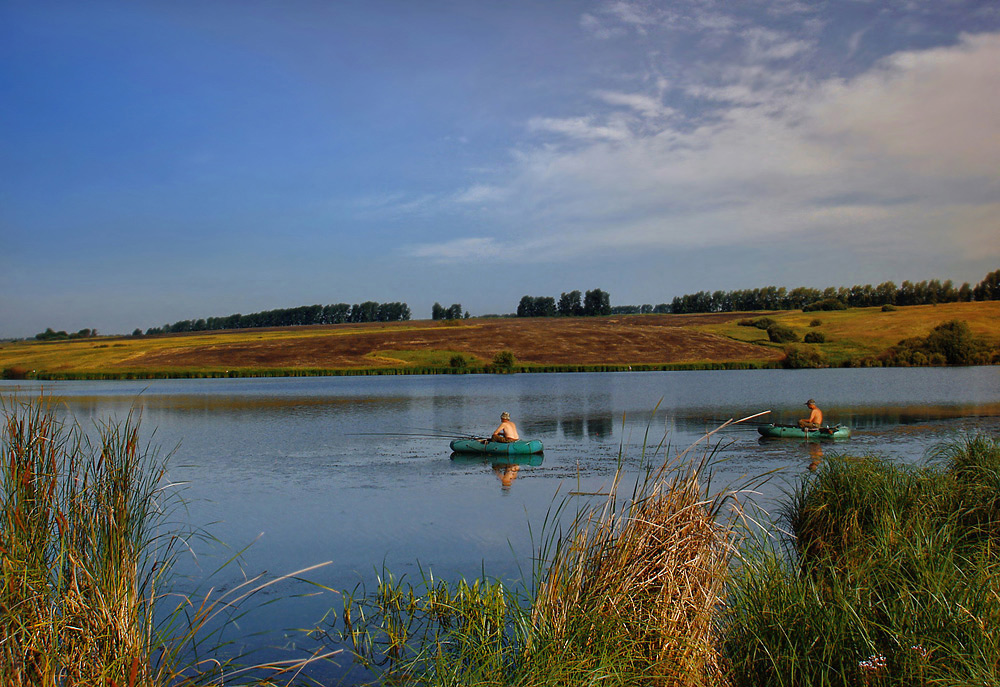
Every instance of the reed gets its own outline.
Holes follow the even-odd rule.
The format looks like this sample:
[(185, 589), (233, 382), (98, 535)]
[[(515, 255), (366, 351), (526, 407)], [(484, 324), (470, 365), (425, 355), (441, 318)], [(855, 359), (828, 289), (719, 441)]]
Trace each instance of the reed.
[(381, 684), (450, 685), (545, 685), (588, 684), (693, 686), (727, 684), (717, 636), (717, 616), (723, 603), (734, 544), (733, 492), (725, 490), (708, 496), (709, 452), (700, 460), (689, 460), (687, 451), (641, 472), (629, 489), (623, 487), (625, 477), (620, 465), (607, 493), (570, 495), (549, 507), (530, 585), (509, 588), (496, 581), (445, 583), (426, 577), (413, 584), (384, 573), (374, 594), (355, 589), (345, 603), (343, 637), (352, 644), (357, 660), (372, 671)]
[(715, 640), (715, 615), (722, 602), (733, 543), (729, 526), (720, 515), (727, 496), (706, 497), (701, 480), (701, 465), (667, 464), (639, 481), (623, 507), (619, 493), (620, 481), (616, 479), (602, 507), (584, 510), (571, 525), (570, 535), (559, 540), (537, 591), (531, 617), (536, 631), (532, 648), (546, 657), (546, 663), (576, 666), (589, 673), (588, 664), (598, 657), (611, 658), (623, 674), (631, 675), (641, 684), (674, 685), (718, 684), (721, 680), (720, 657)]
[[(140, 418), (130, 412), (125, 420), (99, 423), (94, 440), (77, 425), (60, 422), (51, 401), (42, 398), (35, 401), (3, 400), (0, 451), (0, 640), (0, 673), (5, 687), (72, 685), (111, 687), (157, 687), (169, 685), (220, 685), (233, 675), (251, 675), (233, 657), (224, 659), (222, 635), (229, 622), (245, 611), (245, 601), (279, 580), (252, 579), (221, 596), (209, 592), (200, 600), (171, 588), (173, 562), (191, 534), (168, 520), (180, 500), (164, 481), (165, 463), (154, 446), (140, 443)], [(257, 678), (246, 683), (269, 684), (317, 657), (249, 668)]]
[(66, 427), (57, 420), (50, 404), (44, 402), (6, 405), (0, 473), (0, 564), (4, 573), (0, 585), (0, 616), (5, 640), (0, 646), (0, 670), (12, 685), (63, 684), (147, 684), (152, 676), (148, 661), (152, 640), (152, 599), (157, 593), (160, 576), (154, 562), (169, 557), (170, 542), (157, 539), (151, 526), (159, 508), (161, 468), (155, 465), (155, 456), (140, 447), (137, 419), (130, 415), (123, 423), (102, 425), (96, 445), (75, 426)]
[(999, 527), (996, 470), (1000, 463), (996, 440), (981, 436), (940, 448), (928, 465), (915, 468), (895, 465), (874, 457), (831, 456), (816, 475), (804, 479), (793, 495), (786, 517), (791, 532), (783, 539), (752, 542), (742, 556), (744, 563), (733, 573), (725, 623), (725, 652), (734, 685), (1000, 684), (1000, 558), (994, 537)]

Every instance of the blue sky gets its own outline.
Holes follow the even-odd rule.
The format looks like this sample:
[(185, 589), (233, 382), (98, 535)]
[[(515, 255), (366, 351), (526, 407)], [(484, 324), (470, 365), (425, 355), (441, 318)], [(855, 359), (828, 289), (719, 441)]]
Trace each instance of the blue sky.
[(474, 314), (512, 312), (521, 296), (603, 288), (615, 304), (656, 304), (694, 291), (765, 286), (833, 286), (935, 278), (976, 283), (1000, 264), (1000, 6), (994, 2), (932, 1), (741, 2), (519, 1), (95, 1), (0, 0), (0, 336), (30, 336), (46, 327), (116, 333), (186, 319), (317, 303), (406, 300), (417, 317), (429, 317), (431, 304), (459, 302)]

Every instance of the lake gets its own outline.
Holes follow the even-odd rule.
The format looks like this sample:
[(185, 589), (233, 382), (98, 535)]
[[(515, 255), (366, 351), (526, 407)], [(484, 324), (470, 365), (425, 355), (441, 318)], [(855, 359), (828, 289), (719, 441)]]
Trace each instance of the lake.
[[(875, 453), (903, 462), (919, 462), (934, 445), (977, 430), (995, 433), (1000, 425), (1000, 367), (863, 369), (291, 378), (88, 382), (0, 382), (0, 395), (27, 398), (43, 393), (59, 398), (83, 426), (140, 408), (145, 435), (170, 452), (170, 480), (185, 483), (186, 523), (204, 528), (229, 548), (199, 543), (197, 561), (186, 560), (180, 568), (195, 583), (241, 548), (243, 571), (280, 574), (329, 560), (332, 564), (308, 574), (310, 579), (336, 589), (371, 588), (382, 569), (419, 578), (421, 571), (447, 578), (485, 574), (513, 581), (530, 571), (533, 545), (546, 512), (564, 494), (577, 489), (598, 490), (607, 484), (621, 457), (629, 471), (638, 473), (643, 451), (675, 454), (726, 420), (769, 410), (767, 418), (788, 423), (807, 414), (803, 402), (814, 397), (830, 422), (851, 425), (854, 435), (846, 442), (763, 441), (752, 425), (728, 427), (714, 437), (714, 484), (738, 483), (746, 477), (778, 470), (758, 499), (768, 508), (813, 462), (832, 452)], [(546, 445), (543, 458), (512, 471), (475, 458), (451, 459), (448, 439), (412, 434), (465, 435), (492, 432), (506, 409), (525, 438), (539, 439)], [(249, 646), (287, 646), (297, 635), (276, 628), (312, 626), (338, 599), (329, 593), (266, 606), (245, 617), (236, 633), (245, 638), (261, 630), (268, 634), (247, 640)], [(213, 580), (224, 588), (240, 580), (239, 568), (231, 565)], [(299, 591), (289, 583), (269, 592), (279, 597)]]

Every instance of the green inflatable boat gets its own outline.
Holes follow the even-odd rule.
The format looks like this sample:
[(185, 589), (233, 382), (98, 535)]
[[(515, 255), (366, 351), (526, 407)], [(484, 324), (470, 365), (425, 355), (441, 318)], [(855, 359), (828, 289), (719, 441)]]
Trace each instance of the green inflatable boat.
[(773, 438), (827, 439), (847, 439), (851, 433), (849, 427), (840, 425), (829, 427), (820, 427), (819, 429), (805, 430), (795, 425), (777, 425), (771, 424), (758, 427), (758, 433), (764, 437)]
[(527, 455), (541, 453), (543, 449), (541, 441), (535, 440), (528, 441), (520, 440), (510, 443), (487, 441), (482, 441), (475, 439), (455, 439), (450, 444), (451, 450), (456, 453), (465, 454), (512, 455)]

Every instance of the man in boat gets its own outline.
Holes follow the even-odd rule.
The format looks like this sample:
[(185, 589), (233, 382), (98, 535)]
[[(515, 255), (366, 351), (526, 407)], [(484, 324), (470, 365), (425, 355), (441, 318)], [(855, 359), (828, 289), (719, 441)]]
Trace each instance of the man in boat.
[(823, 420), (823, 416), (822, 412), (817, 406), (813, 399), (809, 399), (805, 405), (810, 409), (810, 417), (801, 419), (798, 422), (800, 428), (808, 430), (817, 429), (821, 427)]
[(501, 423), (491, 436), (489, 441), (504, 443), (512, 443), (518, 440), (519, 436), (515, 424), (511, 421), (509, 412), (504, 411), (501, 415)]

